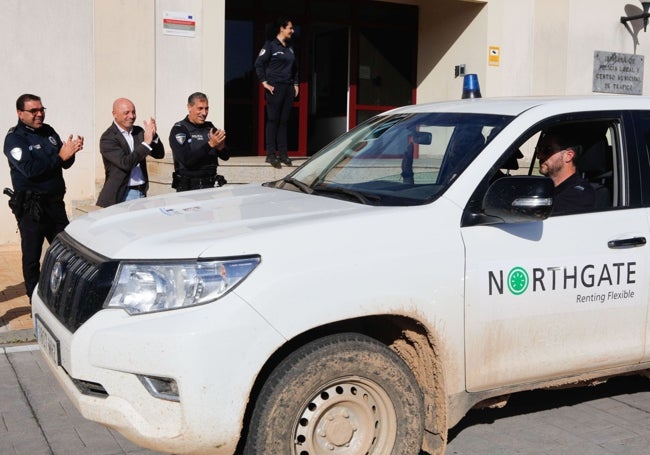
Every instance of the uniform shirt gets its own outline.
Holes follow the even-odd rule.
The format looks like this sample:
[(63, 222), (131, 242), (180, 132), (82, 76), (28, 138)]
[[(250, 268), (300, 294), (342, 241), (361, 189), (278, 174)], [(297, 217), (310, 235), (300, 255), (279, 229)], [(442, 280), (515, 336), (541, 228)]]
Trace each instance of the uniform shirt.
[(32, 128), (19, 121), (17, 125), (9, 130), (4, 143), (4, 152), (8, 159), (13, 187), (15, 191), (31, 191), (41, 193), (63, 195), (66, 191), (62, 170), (70, 168), (76, 159), (74, 155), (64, 162), (58, 154), (63, 144), (59, 136), (51, 126), (44, 124), (38, 129)]
[(172, 128), (170, 132), (169, 142), (172, 149), (175, 171), (181, 175), (187, 177), (213, 177), (217, 174), (218, 158), (228, 160), (230, 156), (226, 148), (220, 151), (210, 146), (209, 142), (209, 132), (215, 127), (211, 122), (207, 121), (200, 125), (193, 124), (186, 115), (186, 118), (176, 123)]
[(594, 209), (595, 205), (595, 191), (589, 182), (582, 178), (576, 172), (574, 174), (559, 184), (554, 190), (552, 215), (557, 215), (586, 212)]
[(267, 82), (272, 85), (275, 83), (289, 83), (298, 84), (299, 82), (296, 58), (292, 46), (283, 46), (277, 38), (266, 42), (260, 52), (255, 62), (255, 67), (257, 76), (260, 82)]

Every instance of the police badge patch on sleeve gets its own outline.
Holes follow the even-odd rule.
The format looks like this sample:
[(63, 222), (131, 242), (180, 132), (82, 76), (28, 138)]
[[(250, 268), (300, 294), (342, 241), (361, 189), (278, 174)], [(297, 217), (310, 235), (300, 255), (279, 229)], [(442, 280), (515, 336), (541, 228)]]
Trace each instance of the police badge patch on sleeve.
[(11, 149), (10, 153), (13, 158), (17, 161), (20, 161), (22, 156), (22, 149), (18, 147), (14, 147), (16, 148)]
[(178, 133), (180, 134), (176, 134), (175, 137), (176, 141), (181, 145), (183, 145), (186, 141), (186, 135), (183, 133)]

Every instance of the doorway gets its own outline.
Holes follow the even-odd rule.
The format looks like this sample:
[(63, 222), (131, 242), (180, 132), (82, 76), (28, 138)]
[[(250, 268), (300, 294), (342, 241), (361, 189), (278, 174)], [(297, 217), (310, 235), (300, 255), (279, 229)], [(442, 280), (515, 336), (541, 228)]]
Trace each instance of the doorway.
[(228, 146), (234, 156), (265, 155), (264, 141), (265, 107), (264, 93), (255, 74), (254, 61), (266, 38), (266, 27), (281, 11), (293, 11), (292, 19), (296, 32), (293, 45), (300, 67), (300, 95), (294, 102), (288, 128), (289, 157), (310, 156), (352, 127), (372, 116), (398, 106), (415, 103), (418, 6), (368, 0), (304, 0), (298, 3), (287, 0), (226, 1), (225, 54), (225, 127), (228, 132)]

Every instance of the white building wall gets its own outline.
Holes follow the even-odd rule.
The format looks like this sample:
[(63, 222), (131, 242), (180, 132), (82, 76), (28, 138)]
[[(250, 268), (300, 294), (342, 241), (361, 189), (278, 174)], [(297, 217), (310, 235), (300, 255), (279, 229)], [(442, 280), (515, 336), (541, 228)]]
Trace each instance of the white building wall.
[[(95, 95), (93, 49), (93, 3), (86, 0), (2, 0), (0, 19), (0, 46), (3, 62), (0, 78), (2, 93), (0, 100), (0, 127), (3, 143), (6, 131), (17, 123), (15, 101), (22, 93), (30, 93), (41, 96), (43, 104), (47, 109), (45, 122), (53, 126), (63, 139), (70, 134), (85, 136), (85, 149), (77, 155), (75, 164), (71, 169), (64, 171), (67, 187), (66, 203), (75, 198), (85, 199), (94, 197), (94, 179), (95, 159), (93, 148), (96, 138), (94, 132), (94, 101)], [(0, 194), (0, 243), (19, 243), (16, 222), (7, 205), (8, 198)], [(8, 162), (4, 156), (0, 160), (0, 188), (11, 187)]]
[[(99, 150), (99, 138), (113, 121), (112, 109), (114, 101), (118, 98), (128, 98), (135, 104), (137, 118), (136, 123), (142, 126), (142, 120), (155, 115), (155, 30), (154, 3), (143, 0), (95, 0), (95, 13), (90, 19), (95, 25), (95, 47), (92, 52), (95, 63), (94, 81), (96, 89), (95, 102), (92, 106), (96, 120), (94, 127), (95, 141), (88, 144), (86, 148), (95, 158), (95, 167), (93, 177), (93, 191), (97, 182), (102, 183), (104, 179), (104, 168)], [(95, 196), (89, 199), (94, 202)]]
[[(172, 154), (167, 143), (170, 130), (174, 123), (182, 119), (187, 113), (187, 99), (190, 94), (197, 91), (205, 92), (210, 101), (210, 111), (208, 119), (223, 128), (224, 80), (225, 0), (157, 0), (155, 9), (156, 25), (155, 72), (157, 122), (159, 128), (160, 136), (164, 139), (167, 153)], [(164, 11), (190, 13), (196, 18), (195, 37), (164, 35), (162, 24)]]
[[(487, 38), (485, 42), (486, 47), (478, 63), (485, 66), (485, 77), (481, 80), (483, 92), (483, 96), (501, 96), (507, 94), (514, 96), (528, 95), (532, 93), (532, 71), (534, 56), (533, 48), (534, 44), (534, 25), (535, 17), (532, 13), (535, 0), (500, 0), (487, 3), (488, 27)], [(495, 46), (499, 48), (500, 58), (498, 66), (491, 66), (488, 62), (489, 46)]]
[[(587, 0), (572, 0), (568, 9), (568, 24), (566, 47), (566, 78), (563, 82), (566, 87), (563, 93), (569, 94), (578, 93), (591, 93), (593, 73), (593, 54), (594, 50), (644, 55), (646, 69), (650, 62), (650, 26), (647, 33), (643, 31), (642, 19), (627, 23), (632, 33), (620, 22), (620, 17), (642, 13), (641, 2), (637, 0), (609, 0), (596, 2)], [(644, 73), (643, 94), (650, 94), (650, 70), (645, 69)], [(625, 13), (627, 9), (631, 14)]]
[[(142, 125), (143, 118), (156, 117), (155, 50), (155, 28), (154, 3), (146, 0), (94, 0), (95, 8), (94, 15), (88, 18), (95, 26), (95, 45), (92, 53), (95, 63), (95, 102), (92, 107), (96, 120), (94, 127), (95, 141), (86, 145), (86, 150), (95, 157), (92, 187), (94, 194), (98, 184), (100, 189), (104, 179), (104, 170), (99, 148), (99, 137), (113, 123), (112, 108), (113, 101), (122, 97), (130, 99), (136, 106), (137, 124)], [(95, 193), (87, 203), (93, 203), (96, 199)]]
[(456, 65), (464, 64), (468, 73), (478, 73), (480, 82), (485, 82), (485, 67), (486, 37), (488, 29), (488, 17), (485, 2), (468, 2), (453, 0), (441, 0), (437, 1), (420, 1), (417, 91), (417, 102), (419, 103), (460, 98), (462, 91), (462, 78), (455, 78), (454, 69)]
[[(650, 33), (643, 32), (641, 20), (629, 23), (632, 34), (620, 21), (620, 17), (641, 13), (641, 3), (633, 0), (445, 0), (425, 1), (420, 2), (420, 21), (418, 59), (418, 103), (458, 98), (462, 92), (462, 77), (454, 77), (454, 66), (466, 64), (466, 72), (478, 74), (483, 97), (508, 96), (592, 94), (593, 56), (595, 50), (644, 55), (650, 54)], [(500, 58), (497, 66), (488, 65), (489, 46), (498, 46)], [(650, 71), (644, 72), (644, 94), (650, 94)]]

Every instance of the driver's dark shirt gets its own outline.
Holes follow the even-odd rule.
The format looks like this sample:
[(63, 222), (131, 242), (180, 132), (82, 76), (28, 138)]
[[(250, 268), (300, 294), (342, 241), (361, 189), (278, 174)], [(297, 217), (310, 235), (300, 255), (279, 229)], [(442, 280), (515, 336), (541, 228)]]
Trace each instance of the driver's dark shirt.
[(595, 191), (589, 182), (581, 177), (576, 172), (555, 188), (553, 198), (553, 207), (551, 215), (560, 215), (587, 212), (593, 210), (595, 205)]

